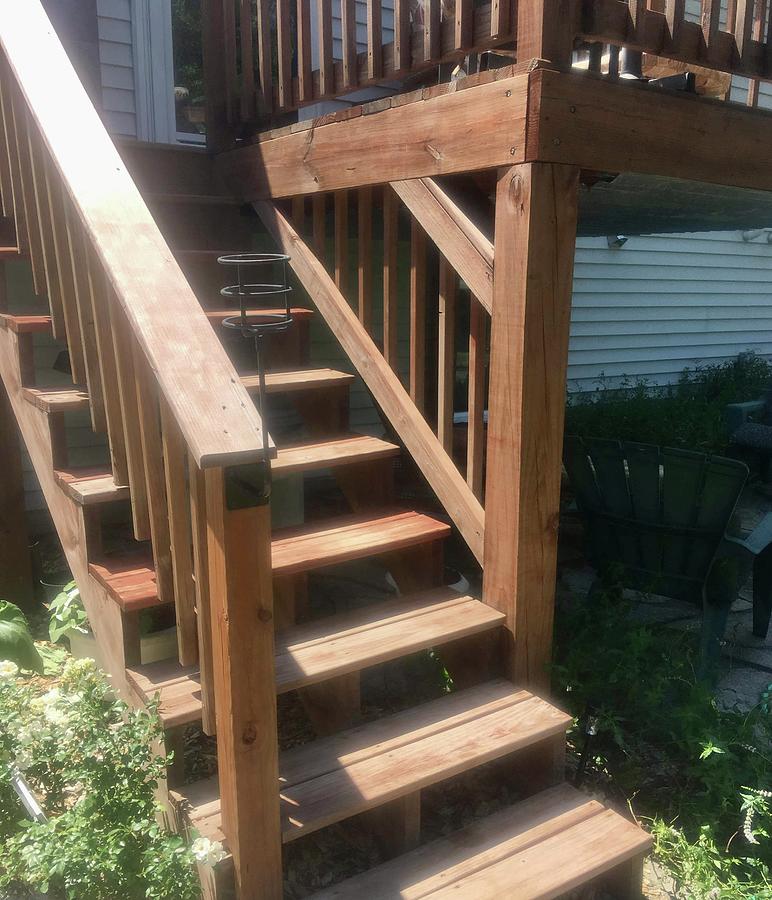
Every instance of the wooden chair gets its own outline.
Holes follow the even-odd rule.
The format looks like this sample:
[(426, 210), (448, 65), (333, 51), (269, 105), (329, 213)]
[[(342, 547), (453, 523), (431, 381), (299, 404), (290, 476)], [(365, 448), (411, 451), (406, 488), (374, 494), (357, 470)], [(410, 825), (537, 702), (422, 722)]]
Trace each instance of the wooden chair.
[(589, 559), (600, 571), (613, 564), (621, 567), (624, 586), (703, 604), (704, 613), (701, 643), (702, 675), (714, 670), (729, 611), (749, 562), (753, 561), (753, 634), (766, 638), (772, 607), (772, 513), (744, 540), (726, 533), (749, 470), (742, 462), (691, 451), (642, 444), (567, 436), (564, 445), (564, 463), (586, 526)]

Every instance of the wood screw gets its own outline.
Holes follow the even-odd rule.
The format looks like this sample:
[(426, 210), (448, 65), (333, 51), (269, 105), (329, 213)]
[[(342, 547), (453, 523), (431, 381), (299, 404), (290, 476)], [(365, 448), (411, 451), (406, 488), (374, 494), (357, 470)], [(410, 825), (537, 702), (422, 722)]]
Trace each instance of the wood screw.
[(559, 146), (561, 142), (559, 138), (554, 138), (553, 141), (553, 145), (555, 146)]
[(510, 97), (512, 92), (510, 91), (512, 90), (508, 90), (505, 92), (505, 96), (508, 97)]
[(516, 147), (511, 147), (510, 149), (510, 153), (511, 155), (515, 155), (516, 153)]

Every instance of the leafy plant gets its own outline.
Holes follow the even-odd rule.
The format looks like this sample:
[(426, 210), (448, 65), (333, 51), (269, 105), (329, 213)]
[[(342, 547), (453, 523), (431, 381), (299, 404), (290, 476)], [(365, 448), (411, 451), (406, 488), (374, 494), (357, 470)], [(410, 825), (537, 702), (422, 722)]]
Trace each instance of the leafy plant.
[[(153, 793), (164, 773), (165, 761), (154, 749), (163, 731), (155, 711), (133, 710), (114, 698), (106, 681), (91, 660), (70, 660), (63, 668), (57, 685), (46, 690), (36, 683), (14, 678), (0, 679), (0, 889), (19, 884), (41, 892), (79, 900), (141, 900), (193, 900), (199, 896), (193, 852), (179, 836), (166, 833), (156, 821), (158, 809)], [(8, 787), (9, 775), (20, 769), (49, 818), (45, 823), (25, 822), (22, 808)]]
[(56, 643), (70, 631), (78, 631), (85, 634), (89, 631), (87, 614), (83, 605), (80, 593), (75, 581), (70, 581), (49, 605), (50, 618), (49, 623), (49, 634), (52, 642)]
[(5, 600), (0, 600), (0, 660), (7, 660), (17, 665), (21, 668), (39, 672), (43, 672), (43, 663), (35, 647), (25, 618), (19, 607)]
[(772, 822), (769, 792), (772, 786), (772, 719), (764, 700), (747, 713), (721, 709), (709, 691), (695, 678), (696, 640), (692, 633), (642, 624), (634, 618), (634, 606), (612, 579), (588, 600), (558, 611), (554, 680), (578, 722), (572, 739), (586, 767), (586, 775), (620, 797), (633, 798), (636, 813), (650, 822), (658, 857), (690, 900), (769, 899), (772, 895)]
[(566, 432), (589, 437), (641, 442), (722, 454), (726, 452), (729, 438), (724, 423), (724, 411), (727, 403), (758, 399), (772, 379), (772, 364), (749, 351), (725, 363), (683, 370), (677, 385), (655, 386), (644, 379), (626, 380), (617, 386), (611, 386), (602, 378), (594, 394), (570, 397), (566, 413)]

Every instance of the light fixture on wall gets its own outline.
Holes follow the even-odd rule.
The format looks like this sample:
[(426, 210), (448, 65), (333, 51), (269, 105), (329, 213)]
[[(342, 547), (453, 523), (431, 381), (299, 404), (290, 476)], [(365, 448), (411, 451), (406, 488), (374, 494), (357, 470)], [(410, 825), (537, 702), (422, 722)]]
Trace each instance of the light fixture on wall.
[(762, 229), (749, 230), (741, 232), (741, 237), (744, 242), (750, 242), (755, 241), (760, 238), (765, 239), (768, 243), (772, 244), (772, 229), (768, 228), (760, 228)]
[(609, 249), (621, 249), (625, 245), (628, 240), (627, 236), (619, 234), (615, 235), (611, 235), (607, 236), (607, 242)]

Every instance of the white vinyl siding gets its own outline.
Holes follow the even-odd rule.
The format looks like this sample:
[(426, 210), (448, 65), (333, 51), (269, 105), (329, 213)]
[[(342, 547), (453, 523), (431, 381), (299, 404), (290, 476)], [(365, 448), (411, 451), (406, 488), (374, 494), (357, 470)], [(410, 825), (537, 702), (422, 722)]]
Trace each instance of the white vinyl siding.
[(748, 349), (772, 359), (772, 247), (763, 237), (746, 243), (739, 232), (720, 232), (703, 234), (630, 237), (622, 249), (608, 249), (606, 238), (579, 238), (576, 251), (568, 377), (570, 391), (593, 389), (601, 376), (612, 379), (645, 377), (655, 383), (674, 382), (684, 367), (724, 361)]
[(103, 110), (105, 123), (113, 134), (132, 137), (137, 137), (134, 60), (132, 41), (132, 0), (97, 0), (97, 9)]

